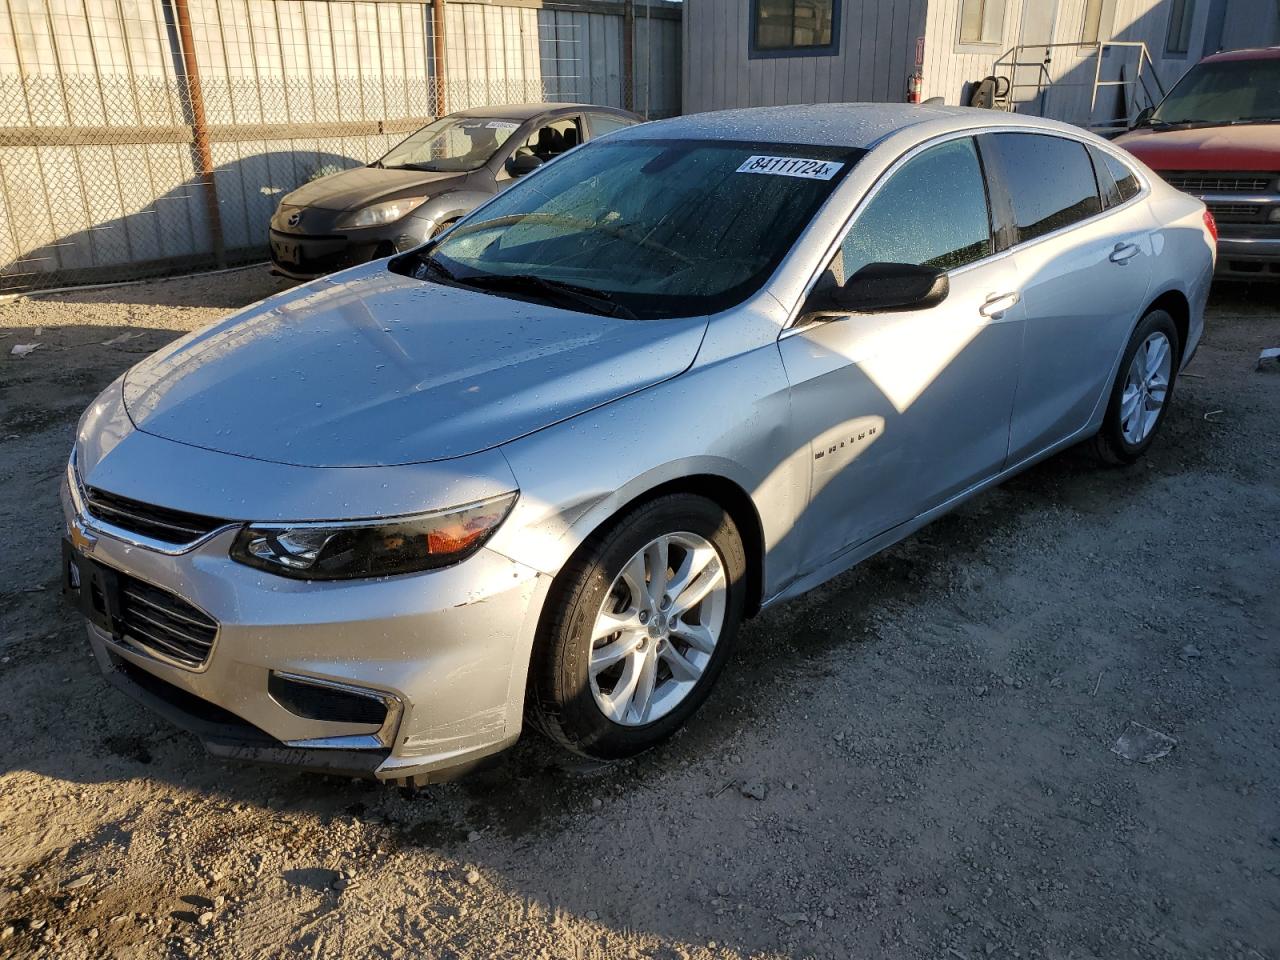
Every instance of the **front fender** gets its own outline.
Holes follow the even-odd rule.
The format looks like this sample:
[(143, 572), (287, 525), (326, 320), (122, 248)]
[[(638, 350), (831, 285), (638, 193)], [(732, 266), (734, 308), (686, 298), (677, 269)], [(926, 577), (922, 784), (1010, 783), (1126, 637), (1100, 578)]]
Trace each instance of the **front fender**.
[(790, 414), (788, 383), (774, 344), (723, 361), (695, 368), (679, 376), (502, 446), (521, 492), (516, 507), (488, 546), (511, 559), (554, 577), (581, 543), (628, 505), (663, 484), (693, 476), (710, 476), (734, 483), (750, 497), (761, 523), (766, 558), (763, 584), (766, 591), (793, 573), (795, 537), (789, 537), (807, 495), (809, 450), (789, 450)]
[(457, 190), (443, 193), (428, 200), (413, 213), (413, 218), (422, 222), (424, 233), (422, 240), (428, 239), (440, 223), (466, 215), (490, 198), (490, 194), (472, 190)]

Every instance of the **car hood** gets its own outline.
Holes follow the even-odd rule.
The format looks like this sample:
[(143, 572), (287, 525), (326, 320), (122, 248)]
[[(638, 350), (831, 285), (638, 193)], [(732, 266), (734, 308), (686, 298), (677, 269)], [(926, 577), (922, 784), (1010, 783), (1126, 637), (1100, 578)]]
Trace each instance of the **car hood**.
[(453, 188), (466, 177), (467, 173), (387, 169), (372, 167), (356, 167), (306, 183), (281, 199), (283, 204), (336, 211), (348, 211), (358, 209), (385, 198), (397, 197), (416, 187), (423, 187), (425, 195), (434, 195)]
[(370, 466), (430, 462), (479, 452), (675, 376), (692, 365), (706, 328), (706, 317), (638, 322), (597, 316), (417, 280), (389, 272), (383, 264), (370, 264), (271, 298), (205, 330), (179, 340), (133, 368), (125, 378), (123, 397), (130, 418), (139, 431), (226, 454), (304, 466)]
[(1280, 123), (1228, 126), (1206, 126), (1172, 130), (1141, 128), (1120, 136), (1114, 142), (1128, 150), (1154, 170), (1253, 171), (1273, 172), (1280, 169)]

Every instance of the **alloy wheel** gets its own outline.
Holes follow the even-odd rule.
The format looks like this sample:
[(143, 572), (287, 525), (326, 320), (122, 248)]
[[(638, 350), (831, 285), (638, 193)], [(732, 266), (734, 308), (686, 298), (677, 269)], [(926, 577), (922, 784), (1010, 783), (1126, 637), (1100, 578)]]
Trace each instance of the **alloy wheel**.
[(1166, 334), (1157, 330), (1149, 335), (1138, 348), (1131, 362), (1121, 399), (1120, 412), (1121, 430), (1126, 443), (1135, 446), (1143, 442), (1151, 433), (1159, 419), (1168, 395), (1172, 368), (1172, 346)]
[(709, 664), (724, 627), (726, 608), (725, 566), (716, 548), (706, 539), (691, 532), (677, 532), (657, 537), (631, 557), (613, 582), (593, 625), (588, 673), (591, 689), (597, 705), (608, 719), (623, 726), (639, 726), (653, 722), (672, 711), (694, 688)]

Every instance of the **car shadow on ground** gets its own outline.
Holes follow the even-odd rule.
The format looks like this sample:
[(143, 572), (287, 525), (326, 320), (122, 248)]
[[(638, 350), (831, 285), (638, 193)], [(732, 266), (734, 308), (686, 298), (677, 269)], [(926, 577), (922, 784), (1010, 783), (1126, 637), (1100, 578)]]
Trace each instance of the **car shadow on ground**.
[[(158, 328), (76, 326), (41, 330), (38, 349), (22, 359), (5, 360), (13, 374), (0, 397), (0, 457), (18, 456), (23, 463), (21, 508), (0, 519), (7, 529), (19, 528), (26, 550), (10, 556), (6, 590), (0, 590), (0, 613), (10, 625), (0, 675), (31, 671), (9, 699), (8, 717), (37, 715), (65, 696), (92, 701), (94, 709), (65, 725), (60, 749), (36, 754), (22, 750), (0, 759), (0, 771), (22, 766), (55, 778), (90, 782), (139, 775), (215, 792), (240, 801), (296, 803), (329, 815), (369, 806), (370, 790), (386, 791), (380, 785), (275, 768), (236, 766), (205, 757), (194, 737), (139, 709), (102, 679), (88, 656), (81, 620), (61, 603), (57, 561), (62, 525), (57, 489), (78, 416), (93, 397), (125, 368), (182, 333)], [(1176, 407), (1165, 429), (1178, 439), (1158, 445), (1149, 464), (1131, 472), (1102, 470), (1079, 448), (1061, 453), (798, 600), (767, 611), (745, 626), (737, 655), (695, 724), (671, 745), (626, 764), (604, 765), (564, 754), (528, 730), (517, 746), (447, 788), (467, 798), (469, 821), (517, 837), (565, 813), (583, 809), (599, 789), (629, 790), (670, 767), (711, 753), (745, 721), (744, 703), (757, 713), (778, 707), (779, 675), (793, 683), (818, 666), (833, 647), (876, 642), (872, 609), (943, 589), (961, 575), (960, 565), (1043, 502), (1109, 510), (1122, 501), (1142, 497), (1144, 471), (1178, 469), (1162, 452), (1176, 446), (1178, 464), (1191, 463), (1210, 427)], [(404, 842), (437, 844), (466, 836), (429, 816), (404, 825)], [(187, 306), (192, 294), (123, 289), (138, 302)], [(0, 350), (34, 338), (31, 328), (0, 327)], [(424, 813), (437, 786), (418, 791)], [(764, 641), (765, 637), (786, 637), (783, 645)]]
[[(0, 747), (0, 773), (29, 772), (71, 791), (95, 785), (137, 791), (135, 812), (51, 855), (70, 867), (97, 848), (120, 848), (116, 862), (126, 865), (132, 836), (170, 829), (165, 819), (142, 821), (141, 809), (181, 798), (185, 854), (198, 859), (234, 842), (237, 859), (252, 860), (262, 843), (295, 836), (299, 848), (283, 882), (312, 897), (332, 897), (333, 864), (307, 852), (335, 828), (358, 830), (360, 851), (421, 854), (475, 863), (520, 895), (624, 928), (694, 942), (707, 931), (714, 889), (695, 910), (661, 915), (659, 892), (627, 899), (618, 884), (685, 895), (683, 855), (697, 856), (706, 830), (721, 832), (728, 855), (746, 859), (762, 844), (781, 846), (778, 832), (753, 832), (776, 809), (738, 795), (744, 770), (770, 770), (769, 795), (808, 784), (793, 768), (834, 764), (845, 788), (811, 801), (817, 813), (787, 807), (820, 835), (805, 850), (848, 902), (849, 929), (875, 918), (851, 905), (912, 896), (913, 924), (937, 931), (948, 922), (941, 906), (965, 881), (929, 881), (927, 889), (905, 889), (898, 871), (907, 858), (916, 863), (907, 884), (925, 883), (934, 861), (1015, 825), (1100, 854), (1112, 841), (1106, 818), (1135, 819), (1136, 789), (1078, 718), (1026, 725), (1020, 703), (992, 716), (990, 667), (960, 645), (929, 664), (920, 693), (893, 678), (911, 667), (892, 660), (885, 623), (921, 607), (959, 622), (972, 618), (972, 604), (1001, 602), (981, 573), (1049, 516), (1064, 514), (1109, 536), (1107, 519), (1143, 508), (1157, 490), (1212, 462), (1221, 425), (1205, 418), (1222, 387), (1190, 381), (1146, 462), (1130, 470), (1102, 470), (1077, 448), (1048, 460), (829, 583), (748, 623), (732, 661), (694, 725), (670, 744), (628, 763), (602, 767), (561, 753), (531, 731), (487, 769), (407, 798), (379, 784), (215, 761), (189, 736), (135, 706), (103, 680), (87, 653), (82, 624), (59, 601), (56, 557), (61, 525), (57, 486), (79, 411), (124, 368), (181, 333), (156, 327), (88, 326), (0, 328), (0, 483), (12, 493), (0, 506), (8, 548), (0, 557), (0, 679), (7, 692), (0, 709), (5, 728), (29, 731)], [(668, 845), (638, 862), (627, 882), (582, 877), (547, 869), (582, 833), (602, 840), (595, 822), (617, 809), (633, 814), (641, 834), (652, 828), (642, 811), (671, 796), (712, 818), (668, 822)], [(830, 738), (771, 744), (772, 757), (752, 752), (765, 729), (800, 731), (812, 690), (848, 682), (840, 708), (855, 714), (856, 684), (866, 684), (865, 700), (881, 715), (865, 744), (832, 755)], [(962, 784), (940, 802), (918, 787), (951, 774), (945, 754), (960, 745), (943, 733), (948, 708), (974, 715), (963, 736), (986, 734), (997, 744), (964, 743), (964, 762), (986, 763), (994, 784)], [(1039, 799), (1041, 788), (1101, 790), (1112, 785), (1107, 809), (1060, 810)], [(1034, 668), (1096, 673), (1089, 644), (1067, 644)], [(754, 950), (777, 945), (772, 934), (737, 926), (729, 915), (719, 942)], [(962, 805), (987, 788), (980, 810), (946, 822), (953, 835), (929, 843), (943, 803)], [(1091, 901), (1086, 857), (1063, 868), (1073, 887), (1072, 911)], [(1013, 894), (999, 916), (1039, 929), (1040, 916)], [(1086, 756), (1040, 771), (1016, 763), (1075, 750), (1082, 739)], [(1116, 663), (1147, 658), (1154, 640), (1128, 637)], [(1192, 791), (1224, 776), (1212, 756), (1193, 769)], [(196, 926), (203, 904), (179, 899), (170, 903), (180, 923)], [(1258, 302), (1249, 293), (1219, 303), (1219, 310), (1252, 314)], [(857, 815), (840, 821), (848, 836), (831, 826), (829, 801), (848, 803)], [(1049, 856), (1037, 835), (1025, 845), (1024, 869)], [(1091, 714), (1101, 712), (1092, 673), (1080, 697)], [(215, 820), (230, 837), (199, 838), (199, 819)], [(779, 863), (793, 884), (809, 885), (804, 864)], [(38, 341), (43, 345), (21, 360), (7, 357), (11, 344)], [(899, 766), (899, 757), (931, 766), (935, 779)], [(1132, 871), (1127, 853), (1122, 864), (1103, 865), (1107, 877)], [(787, 932), (796, 914), (773, 903), (759, 909), (782, 912)], [(925, 701), (930, 693), (946, 696), (935, 717)], [(846, 890), (840, 869), (867, 886)], [(1046, 706), (1038, 692), (1025, 709)], [(1011, 668), (1004, 682), (1023, 683)]]

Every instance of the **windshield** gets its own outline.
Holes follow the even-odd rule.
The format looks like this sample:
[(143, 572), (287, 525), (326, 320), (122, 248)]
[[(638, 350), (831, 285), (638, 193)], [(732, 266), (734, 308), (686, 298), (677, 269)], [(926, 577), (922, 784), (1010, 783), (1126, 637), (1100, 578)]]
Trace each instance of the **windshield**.
[(637, 139), (595, 141), (567, 154), (499, 196), (445, 235), (438, 243), (393, 262), (393, 269), (424, 278), (435, 276), (459, 283), (531, 297), (550, 284), (572, 287), (576, 296), (588, 293), (618, 307), (616, 312), (641, 318), (688, 316), (715, 312), (740, 302), (764, 283), (836, 185), (865, 151), (779, 144)]
[(374, 164), (391, 169), (418, 169), (426, 171), (453, 172), (472, 171), (485, 164), (499, 148), (520, 126), (518, 121), (499, 119), (459, 117), (445, 117), (430, 124), (408, 137)]
[(1193, 67), (1176, 85), (1152, 115), (1150, 122), (1154, 125), (1188, 123), (1229, 123), (1239, 121), (1280, 121), (1280, 58), (1207, 62)]

